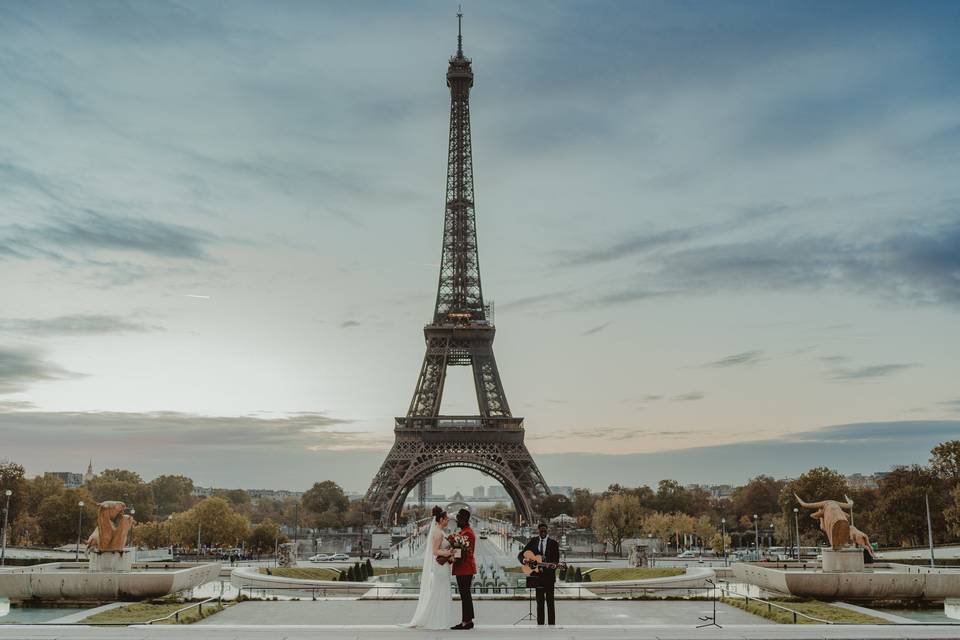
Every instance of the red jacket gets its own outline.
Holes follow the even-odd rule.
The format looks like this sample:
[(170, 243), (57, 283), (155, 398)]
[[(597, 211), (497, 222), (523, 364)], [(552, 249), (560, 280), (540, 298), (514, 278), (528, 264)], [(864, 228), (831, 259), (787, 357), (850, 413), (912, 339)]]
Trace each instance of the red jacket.
[(470, 547), (469, 551), (465, 551), (462, 557), (454, 561), (452, 568), (452, 573), (454, 576), (469, 575), (476, 575), (477, 569), (474, 554), (476, 547), (476, 536), (471, 527), (468, 526), (460, 530), (460, 534), (468, 538), (470, 542)]

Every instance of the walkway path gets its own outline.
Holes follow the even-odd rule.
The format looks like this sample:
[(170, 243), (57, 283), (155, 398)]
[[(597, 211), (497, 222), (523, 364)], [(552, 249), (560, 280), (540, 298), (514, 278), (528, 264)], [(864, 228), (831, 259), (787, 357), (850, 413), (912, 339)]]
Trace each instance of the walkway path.
[[(451, 639), (451, 631), (412, 631), (392, 626), (307, 626), (285, 625), (263, 626), (212, 626), (188, 625), (105, 627), (36, 625), (32, 626), (6, 626), (0, 626), (0, 640), (279, 640), (418, 640), (426, 638)], [(542, 631), (551, 637), (566, 640), (700, 640), (899, 640), (903, 639), (956, 640), (958, 628), (947, 626), (930, 626), (882, 625), (878, 626), (802, 625), (727, 625), (720, 629), (715, 628), (697, 629), (694, 625), (599, 626), (575, 625)], [(510, 626), (479, 626), (469, 637), (496, 640), (531, 640), (531, 633), (539, 634), (540, 630)]]
[[(315, 601), (261, 602), (252, 601), (240, 603), (197, 624), (212, 626), (240, 624), (296, 624), (317, 625), (356, 622), (366, 624), (400, 624), (410, 619), (416, 607), (416, 601), (380, 601), (376, 602), (339, 600)], [(692, 625), (699, 622), (697, 617), (711, 613), (712, 603), (705, 601), (675, 601), (671, 602), (651, 601), (559, 601), (557, 605), (558, 621), (583, 625)], [(510, 625), (528, 613), (528, 603), (523, 601), (475, 600), (476, 620), (488, 625)], [(756, 625), (771, 624), (764, 619), (722, 603), (717, 606), (720, 624)], [(453, 622), (459, 621), (459, 601), (452, 603)]]

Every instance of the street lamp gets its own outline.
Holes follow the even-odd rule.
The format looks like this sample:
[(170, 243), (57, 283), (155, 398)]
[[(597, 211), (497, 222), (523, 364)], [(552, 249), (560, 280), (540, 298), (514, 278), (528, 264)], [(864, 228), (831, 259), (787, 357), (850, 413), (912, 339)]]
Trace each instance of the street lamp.
[(797, 560), (800, 561), (800, 539), (798, 519), (798, 508), (794, 506), (793, 511), (795, 518), (796, 549), (797, 553)]
[(722, 554), (724, 565), (725, 567), (727, 563), (727, 555), (725, 541), (725, 535), (726, 537), (725, 529), (725, 525), (726, 519), (721, 517), (722, 533), (721, 537), (722, 549)]
[(3, 511), (2, 547), (0, 547), (0, 566), (5, 565), (5, 553), (7, 533), (9, 506), (10, 498), (13, 490), (7, 489), (4, 491), (5, 499), (5, 505)]
[(761, 560), (760, 559), (760, 541), (759, 536), (758, 515), (753, 513), (753, 517), (755, 528), (755, 545), (757, 553), (757, 561)]
[(83, 508), (86, 504), (82, 501), (78, 501), (78, 530), (75, 554), (75, 561), (79, 562), (79, 549), (82, 532), (82, 524)]

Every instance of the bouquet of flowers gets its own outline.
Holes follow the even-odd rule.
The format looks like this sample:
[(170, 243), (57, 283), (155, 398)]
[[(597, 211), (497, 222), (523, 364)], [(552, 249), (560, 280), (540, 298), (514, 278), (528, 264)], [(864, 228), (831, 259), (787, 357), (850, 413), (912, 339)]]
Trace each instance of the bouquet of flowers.
[(470, 543), (469, 538), (461, 534), (454, 533), (447, 536), (447, 540), (450, 545), (450, 547), (454, 549), (454, 558), (462, 558), (470, 552)]

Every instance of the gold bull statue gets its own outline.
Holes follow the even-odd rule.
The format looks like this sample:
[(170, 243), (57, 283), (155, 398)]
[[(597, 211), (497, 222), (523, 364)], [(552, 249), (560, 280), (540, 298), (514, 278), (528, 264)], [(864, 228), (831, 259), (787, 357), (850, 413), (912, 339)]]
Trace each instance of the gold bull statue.
[(105, 501), (98, 504), (97, 526), (87, 541), (87, 549), (103, 552), (108, 551), (123, 551), (130, 532), (135, 522), (132, 516), (123, 514), (126, 507), (125, 503), (118, 501)]
[(845, 502), (826, 500), (810, 503), (803, 500), (795, 493), (796, 498), (801, 507), (815, 510), (811, 517), (819, 521), (820, 527), (826, 534), (832, 549), (839, 550), (851, 544), (866, 550), (871, 557), (875, 557), (868, 536), (863, 532), (852, 525), (846, 511), (852, 511), (854, 503), (848, 496), (844, 496)]

